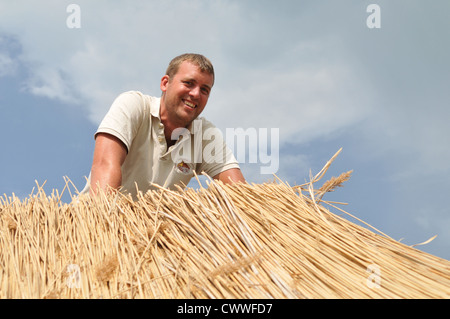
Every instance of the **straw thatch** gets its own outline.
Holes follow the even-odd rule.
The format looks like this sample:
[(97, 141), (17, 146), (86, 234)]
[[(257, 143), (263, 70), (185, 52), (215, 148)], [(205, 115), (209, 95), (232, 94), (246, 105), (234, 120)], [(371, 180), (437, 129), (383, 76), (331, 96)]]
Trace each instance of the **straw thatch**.
[(227, 185), (212, 181), (207, 188), (172, 191), (160, 189), (139, 195), (137, 202), (122, 194), (106, 193), (94, 198), (89, 196), (76, 196), (69, 204), (61, 202), (61, 196), (57, 191), (48, 197), (40, 186), (28, 199), (20, 200), (14, 196), (4, 196), (0, 202), (0, 298), (354, 298), (450, 298), (450, 262), (436, 257), (394, 240), (372, 228), (360, 226), (326, 209), (322, 198), (325, 192), (331, 191), (349, 178), (350, 172), (333, 179), (315, 191), (312, 186), (323, 176), (328, 164), (308, 184), (292, 187), (281, 181), (254, 185)]

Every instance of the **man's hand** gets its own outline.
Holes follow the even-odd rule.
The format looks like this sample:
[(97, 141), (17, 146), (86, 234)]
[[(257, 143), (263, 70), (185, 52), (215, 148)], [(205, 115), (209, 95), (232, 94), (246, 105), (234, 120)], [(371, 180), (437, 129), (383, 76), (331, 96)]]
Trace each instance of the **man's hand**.
[(213, 178), (221, 181), (224, 183), (233, 183), (240, 182), (244, 183), (246, 182), (244, 177), (240, 169), (238, 168), (234, 168), (230, 169), (220, 173), (213, 177)]
[(122, 185), (122, 176), (121, 167), (124, 162), (127, 155), (127, 148), (119, 139), (109, 134), (103, 133), (96, 134), (96, 140), (93, 161), (91, 172), (91, 194), (97, 194), (98, 188), (105, 190), (110, 187), (117, 189)]

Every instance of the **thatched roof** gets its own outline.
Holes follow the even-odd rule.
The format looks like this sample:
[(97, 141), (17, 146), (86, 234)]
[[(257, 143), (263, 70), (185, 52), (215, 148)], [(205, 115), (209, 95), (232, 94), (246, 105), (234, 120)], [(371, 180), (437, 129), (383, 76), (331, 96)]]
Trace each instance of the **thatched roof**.
[(211, 182), (208, 188), (173, 191), (159, 189), (140, 196), (137, 202), (121, 194), (102, 195), (97, 197), (78, 196), (70, 203), (62, 203), (57, 192), (48, 197), (40, 187), (37, 193), (24, 200), (5, 196), (0, 200), (0, 298), (265, 298), (450, 298), (450, 262), (403, 244), (369, 227), (363, 227), (327, 210), (320, 200), (326, 187), (315, 191), (308, 185), (293, 187), (281, 182), (250, 185), (246, 184), (233, 185)]

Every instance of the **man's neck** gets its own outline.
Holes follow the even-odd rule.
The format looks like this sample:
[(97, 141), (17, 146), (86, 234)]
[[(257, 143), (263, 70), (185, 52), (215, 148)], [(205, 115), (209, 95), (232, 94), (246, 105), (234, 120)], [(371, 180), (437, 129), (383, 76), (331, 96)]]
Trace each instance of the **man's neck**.
[(160, 118), (161, 122), (164, 126), (164, 133), (167, 145), (168, 148), (176, 143), (176, 142), (177, 141), (172, 139), (172, 134), (174, 130), (178, 128), (185, 127), (182, 123), (174, 123), (173, 121), (169, 120), (169, 117), (163, 106), (164, 105), (161, 105), (160, 112)]
[(179, 127), (172, 126), (171, 128), (170, 124), (162, 122), (164, 125), (164, 133), (167, 145), (168, 148), (176, 143), (176, 140), (173, 140), (172, 137), (172, 132)]

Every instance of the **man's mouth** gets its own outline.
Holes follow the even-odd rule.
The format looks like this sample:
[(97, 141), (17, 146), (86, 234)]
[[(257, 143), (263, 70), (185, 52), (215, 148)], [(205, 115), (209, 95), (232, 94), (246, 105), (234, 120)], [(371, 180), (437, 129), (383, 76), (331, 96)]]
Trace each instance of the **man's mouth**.
[(182, 99), (184, 100), (182, 100), (185, 105), (192, 109), (194, 109), (198, 106), (197, 105), (189, 101)]

